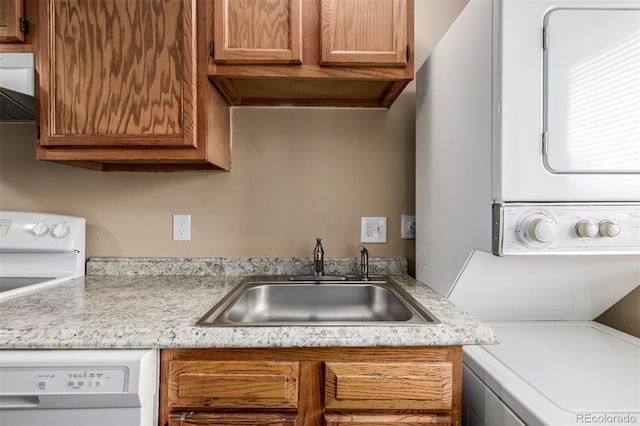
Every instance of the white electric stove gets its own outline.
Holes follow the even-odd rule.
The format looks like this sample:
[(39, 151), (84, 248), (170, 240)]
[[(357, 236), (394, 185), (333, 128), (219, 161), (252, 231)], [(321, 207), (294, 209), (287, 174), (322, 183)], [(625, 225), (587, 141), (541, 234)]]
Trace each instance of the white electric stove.
[(79, 217), (44, 213), (28, 212), (2, 211), (0, 215), (0, 301), (60, 283), (76, 277), (84, 276), (85, 262), (86, 219)]
[[(157, 349), (123, 350), (63, 350), (4, 348), (0, 351), (0, 426), (154, 426), (157, 422), (158, 353)], [(83, 279), (85, 268), (85, 234), (86, 222), (85, 218), (43, 213), (1, 211), (0, 216), (0, 310), (3, 304), (16, 302), (18, 298), (76, 279)]]

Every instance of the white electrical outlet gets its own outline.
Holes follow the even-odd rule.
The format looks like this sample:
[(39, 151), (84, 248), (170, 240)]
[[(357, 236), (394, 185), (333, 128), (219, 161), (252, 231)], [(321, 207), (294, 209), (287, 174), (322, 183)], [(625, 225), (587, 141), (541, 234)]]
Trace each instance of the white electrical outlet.
[(387, 234), (387, 217), (361, 217), (361, 243), (387, 243), (386, 233)]
[(411, 215), (406, 215), (402, 214), (401, 217), (401, 238), (404, 239), (414, 240), (415, 238), (416, 224), (416, 220), (415, 216)]
[(188, 214), (173, 214), (173, 241), (190, 241), (190, 228), (191, 216)]

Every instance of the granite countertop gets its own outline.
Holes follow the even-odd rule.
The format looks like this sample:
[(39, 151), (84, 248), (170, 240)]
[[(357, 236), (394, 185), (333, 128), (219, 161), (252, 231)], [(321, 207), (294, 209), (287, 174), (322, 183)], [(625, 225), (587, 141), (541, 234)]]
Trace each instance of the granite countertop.
[[(240, 275), (227, 275), (224, 266), (216, 273), (203, 268), (200, 262), (187, 262), (193, 266), (177, 268), (184, 275), (173, 275), (177, 267), (167, 267), (167, 260), (139, 260), (137, 265), (123, 267), (124, 261), (100, 259), (88, 264), (88, 272), (113, 275), (90, 275), (5, 301), (0, 303), (0, 349), (32, 348), (50, 349), (61, 348), (215, 348), (304, 347), (430, 346), (490, 344), (497, 342), (490, 327), (466, 313), (405, 273), (397, 274), (399, 268), (387, 268), (396, 282), (441, 321), (440, 325), (310, 326), (247, 327), (196, 327), (195, 323), (246, 276)], [(238, 269), (251, 275), (263, 275), (265, 268), (276, 274), (291, 273), (291, 263), (261, 260), (250, 267), (226, 266), (231, 270)], [(145, 262), (155, 264), (156, 268), (138, 267)], [(294, 272), (305, 271), (307, 266), (298, 264)], [(348, 260), (347, 269), (353, 268), (356, 262)], [(220, 264), (214, 261), (205, 264)], [(336, 266), (336, 271), (345, 273)]]

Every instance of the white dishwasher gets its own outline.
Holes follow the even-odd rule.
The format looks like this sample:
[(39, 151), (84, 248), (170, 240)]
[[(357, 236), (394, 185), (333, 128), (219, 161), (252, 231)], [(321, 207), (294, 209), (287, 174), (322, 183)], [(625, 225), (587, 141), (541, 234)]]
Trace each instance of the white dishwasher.
[[(77, 349), (53, 350), (39, 349), (25, 350), (21, 349), (0, 349), (0, 426), (151, 426), (157, 424), (158, 351), (154, 349), (109, 349), (93, 350)], [(84, 275), (86, 222), (84, 218), (35, 212), (0, 211), (0, 310), (3, 303), (11, 303), (11, 299), (28, 296), (32, 293), (59, 285)], [(26, 315), (24, 321), (30, 321)]]
[(158, 357), (157, 350), (0, 350), (0, 425), (5, 426), (151, 426), (157, 423), (157, 379)]

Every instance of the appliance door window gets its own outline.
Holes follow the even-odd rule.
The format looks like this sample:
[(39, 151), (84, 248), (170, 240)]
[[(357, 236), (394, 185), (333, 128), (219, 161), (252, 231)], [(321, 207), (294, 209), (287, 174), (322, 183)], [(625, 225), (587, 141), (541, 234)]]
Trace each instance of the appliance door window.
[(640, 173), (640, 10), (554, 9), (545, 16), (546, 46), (544, 57), (545, 116), (544, 121), (547, 143), (545, 154), (545, 166), (554, 173)]

